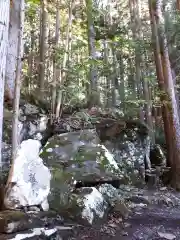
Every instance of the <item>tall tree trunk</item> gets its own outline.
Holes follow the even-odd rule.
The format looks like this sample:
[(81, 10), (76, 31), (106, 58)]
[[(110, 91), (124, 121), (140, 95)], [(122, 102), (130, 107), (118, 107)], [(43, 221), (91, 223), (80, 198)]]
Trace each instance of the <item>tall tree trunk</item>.
[(179, 12), (180, 10), (180, 0), (176, 0), (176, 7)]
[[(113, 66), (112, 81), (113, 85), (112, 94), (112, 102), (115, 107), (116, 105), (117, 97), (121, 98), (120, 94), (119, 96), (115, 96), (117, 95), (116, 93), (119, 89), (119, 68), (117, 59), (116, 55), (115, 46), (114, 42), (111, 43), (111, 48), (113, 60)], [(120, 79), (123, 81), (124, 81), (124, 79)]]
[(18, 45), (19, 17), (19, 12), (21, 11), (20, 7), (21, 9), (20, 1), (18, 0), (12, 0), (11, 3), (10, 15), (9, 32), (9, 39), (8, 50), (6, 68), (6, 79), (5, 88), (6, 94), (8, 94), (9, 99), (11, 99), (12, 100), (14, 96), (14, 91), (16, 72), (17, 63)]
[(103, 43), (104, 47), (104, 73), (106, 80), (106, 87), (105, 91), (106, 95), (106, 103), (105, 105), (107, 108), (111, 106), (110, 89), (111, 88), (109, 72), (108, 57), (109, 57), (108, 52), (108, 44), (106, 40), (103, 41), (104, 45)]
[[(175, 53), (175, 57), (172, 53), (170, 57), (171, 64), (172, 76), (174, 84), (175, 87), (179, 82), (180, 81), (176, 82), (177, 78), (178, 80), (179, 72), (179, 68), (177, 69), (176, 65), (177, 61), (179, 57), (179, 54), (178, 57)], [(177, 105), (179, 114), (179, 120), (180, 118), (180, 94), (176, 87), (175, 88), (176, 101)], [(180, 11), (180, 0), (176, 0), (176, 8), (177, 12), (176, 13), (179, 18), (180, 14), (179, 16)], [(176, 46), (177, 45), (176, 42), (173, 41), (173, 42), (168, 45), (170, 46), (172, 50), (175, 45), (177, 49), (178, 52), (178, 46)], [(170, 16), (170, 14), (167, 15)], [(173, 64), (174, 62), (175, 64)]]
[(2, 165), (2, 158), (1, 153), (2, 149), (2, 145), (3, 119), (4, 92), (5, 74), (6, 61), (7, 55), (8, 39), (9, 21), (10, 3), (10, 1), (8, 0), (1, 0), (0, 3), (0, 40), (1, 38), (0, 45), (0, 57), (1, 61), (0, 66), (0, 168)]
[(149, 83), (147, 80), (146, 75), (148, 78), (148, 65), (147, 67), (148, 61), (150, 59), (148, 59), (146, 50), (144, 49), (143, 61), (144, 65), (144, 70), (145, 74), (142, 73), (143, 83), (144, 96), (145, 102), (145, 113), (146, 121), (150, 129), (150, 135), (152, 143), (154, 144), (155, 142), (154, 127), (152, 119), (152, 101), (150, 92)]
[(28, 70), (27, 83), (26, 87), (27, 85), (27, 91), (29, 95), (31, 91), (31, 86), (33, 79), (33, 73), (34, 61), (34, 57), (33, 55), (35, 47), (35, 33), (33, 29), (31, 32), (31, 44), (30, 53), (28, 59)]
[(154, 9), (155, 7), (152, 2), (153, 1), (149, 0), (149, 7), (151, 23), (152, 33), (152, 39), (154, 51), (154, 56), (156, 68), (157, 77), (159, 88), (162, 92), (161, 98), (162, 106), (162, 114), (164, 125), (165, 136), (166, 140), (167, 152), (167, 161), (169, 166), (172, 166), (173, 160), (173, 148), (172, 129), (172, 123), (170, 114), (169, 109), (167, 103), (169, 99), (168, 98), (166, 92), (164, 80), (163, 66), (162, 65), (161, 54), (159, 42), (158, 29), (155, 16), (156, 9)]
[(48, 15), (47, 4), (47, 0), (41, 0), (41, 10), (42, 12), (41, 17), (42, 15), (41, 22), (41, 27), (40, 44), (40, 57), (39, 74), (39, 84), (41, 96), (43, 99), (44, 92), (45, 74), (46, 64), (46, 60), (48, 45)]
[[(168, 96), (170, 107), (169, 112), (166, 112), (166, 118), (168, 115), (168, 120), (169, 122), (165, 125), (169, 124), (169, 126), (165, 126), (165, 128), (168, 127), (168, 129), (164, 132), (170, 132), (166, 136), (166, 140), (167, 146), (170, 145), (170, 150), (169, 154), (171, 157), (171, 162), (170, 162), (172, 169), (172, 184), (175, 188), (180, 189), (180, 126), (178, 110), (176, 100), (174, 85), (173, 81), (171, 68), (170, 63), (168, 50), (167, 41), (164, 28), (164, 21), (162, 13), (162, 1), (160, 0), (156, 0), (156, 4), (153, 5), (150, 0), (149, 0), (151, 11), (151, 17), (154, 21), (154, 25), (158, 26), (158, 28), (156, 32), (158, 37), (157, 36), (157, 40), (159, 40), (159, 62), (161, 62), (161, 68), (163, 72), (162, 84), (164, 81), (165, 91)], [(155, 17), (153, 13), (156, 13), (156, 19)], [(164, 117), (164, 121), (166, 121), (167, 123), (167, 121)]]
[(86, 4), (87, 20), (87, 24), (88, 40), (89, 56), (91, 60), (89, 75), (90, 89), (89, 88), (88, 93), (90, 105), (99, 104), (99, 99), (97, 96), (97, 82), (98, 78), (97, 69), (95, 62), (96, 58), (95, 37), (94, 23), (93, 18), (93, 1), (91, 0), (86, 0)]
[(22, 61), (23, 49), (23, 40), (24, 20), (24, 10), (25, 4), (24, 0), (18, 0), (20, 8), (19, 7), (18, 18), (18, 40), (17, 53), (17, 57), (16, 62), (17, 60), (16, 68), (15, 85), (14, 94), (13, 111), (12, 130), (12, 163), (9, 174), (8, 179), (6, 185), (6, 191), (9, 186), (9, 184), (11, 181), (14, 169), (14, 161), (16, 157), (16, 155), (19, 143), (18, 140), (19, 140), (18, 127), (19, 106), (20, 95), (21, 81), (21, 79)]
[(25, 5), (24, 0), (15, 0), (19, 2), (19, 6), (20, 6), (18, 14), (18, 40), (17, 53), (17, 57), (16, 61), (17, 61), (16, 67), (15, 86), (14, 93), (13, 112), (13, 121), (12, 128), (13, 126), (12, 137), (12, 159), (14, 159), (16, 155), (16, 151), (19, 144), (18, 139), (18, 126), (19, 106), (20, 95), (21, 81), (21, 72), (22, 66), (23, 46), (23, 39), (24, 19), (24, 9)]
[(60, 73), (60, 69), (57, 64), (56, 55), (56, 51), (58, 47), (59, 43), (60, 33), (60, 11), (59, 0), (57, 0), (56, 3), (56, 22), (55, 39), (55, 44), (53, 60), (53, 78), (52, 95), (52, 109), (53, 119), (55, 114), (56, 98), (56, 86), (58, 81), (59, 75), (60, 77), (59, 71)]
[(123, 47), (121, 43), (120, 52), (119, 67), (120, 74), (119, 77), (120, 78), (119, 82), (120, 80), (119, 85), (119, 89), (118, 87), (120, 98), (121, 104), (121, 108), (123, 111), (124, 113), (125, 109), (125, 77), (124, 79), (125, 73), (125, 67), (123, 55)]
[(62, 66), (61, 77), (59, 84), (60, 85), (59, 88), (57, 98), (56, 114), (56, 118), (58, 118), (60, 115), (61, 106), (63, 102), (63, 93), (61, 89), (60, 90), (60, 86), (63, 86), (65, 82), (67, 74), (67, 71), (66, 66), (67, 68), (68, 54), (69, 54), (68, 52), (70, 36), (70, 30), (72, 26), (72, 13), (74, 2), (74, 0), (71, 0), (69, 4), (70, 4), (68, 10), (68, 20), (66, 32), (65, 49), (63, 60)]
[(172, 168), (173, 175), (172, 176), (172, 182), (173, 186), (180, 190), (180, 124), (179, 117), (178, 108), (176, 100), (176, 96), (175, 91), (174, 84), (172, 76), (172, 70), (170, 64), (168, 49), (167, 41), (166, 37), (163, 22), (164, 24), (164, 21), (162, 13), (162, 1), (158, 0), (156, 3), (156, 11), (157, 21), (159, 24), (159, 31), (162, 56), (163, 69), (164, 73), (164, 79), (168, 94), (170, 99), (171, 105), (173, 128), (173, 142), (174, 154)]
[[(140, 48), (140, 21), (139, 10), (140, 4), (139, 0), (129, 0), (129, 2), (131, 18), (132, 29), (133, 37), (135, 44), (135, 70), (136, 68), (135, 77), (136, 91), (137, 95), (137, 99), (140, 100), (142, 97), (142, 93), (141, 95), (142, 90), (141, 83), (142, 78), (141, 75), (141, 61), (142, 63)], [(139, 116), (142, 122), (143, 120), (144, 122), (143, 110), (141, 106), (139, 108)]]

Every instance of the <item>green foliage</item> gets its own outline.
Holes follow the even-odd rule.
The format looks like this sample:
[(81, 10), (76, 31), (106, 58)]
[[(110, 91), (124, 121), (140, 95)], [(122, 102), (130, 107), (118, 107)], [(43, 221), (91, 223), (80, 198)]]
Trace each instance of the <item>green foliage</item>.
[(31, 5), (35, 5), (40, 4), (40, 0), (26, 0), (26, 3)]
[[(136, 118), (139, 113), (139, 108), (145, 109), (147, 102), (144, 92), (143, 83), (146, 83), (150, 87), (151, 97), (151, 102), (155, 105), (160, 104), (160, 99), (163, 93), (159, 91), (157, 84), (156, 70), (154, 60), (151, 35), (148, 6), (144, 1), (140, 1), (140, 5), (146, 5), (141, 9), (140, 30), (139, 36), (137, 30), (137, 15), (130, 12), (129, 5), (129, 1), (118, 1), (116, 7), (106, 6), (97, 1), (86, 0), (86, 4), (81, 4), (77, 1), (74, 2), (72, 21), (72, 28), (70, 32), (70, 39), (68, 52), (66, 69), (62, 69), (67, 73), (65, 79), (58, 78), (55, 86), (57, 91), (60, 90), (64, 93), (64, 105), (69, 106), (82, 105), (87, 102), (97, 103), (104, 107), (108, 106), (112, 108), (117, 105), (124, 114), (129, 117)], [(50, 103), (52, 94), (53, 82), (53, 61), (60, 72), (61, 72), (65, 53), (66, 34), (68, 22), (68, 14), (70, 1), (62, 1), (60, 5), (60, 38), (58, 46), (55, 46), (56, 1), (48, 1), (48, 15), (49, 13), (48, 26), (49, 30), (48, 43), (47, 65), (45, 67), (45, 75), (46, 81), (45, 85), (46, 99)], [(39, 88), (39, 81), (38, 77), (39, 71), (39, 61), (40, 11), (40, 0), (27, 0), (27, 6), (25, 28), (25, 35), (26, 55), (30, 57), (33, 52), (33, 56), (32, 67), (27, 61), (24, 65), (24, 73), (27, 80), (22, 88), (33, 91)], [(166, 26), (166, 30), (171, 54), (178, 57), (180, 53), (177, 50), (180, 40), (180, 14), (165, 12)], [(95, 30), (95, 38), (92, 42), (97, 53), (99, 53), (98, 57), (89, 56), (88, 29), (93, 26)], [(92, 67), (97, 70), (97, 84), (98, 90), (95, 95), (91, 91), (91, 82), (89, 76), (89, 72)], [(141, 82), (139, 91), (137, 90), (137, 81)], [(105, 41), (107, 45), (106, 57), (104, 46)], [(140, 73), (140, 79), (136, 79), (138, 70)], [(91, 26), (87, 24), (89, 18)], [(82, 118), (89, 118), (82, 114)], [(100, 95), (100, 103), (97, 101)], [(137, 92), (141, 93), (139, 98)], [(32, 40), (32, 31), (34, 35)], [(180, 66), (177, 61), (176, 65)], [(136, 59), (139, 58), (139, 63)]]

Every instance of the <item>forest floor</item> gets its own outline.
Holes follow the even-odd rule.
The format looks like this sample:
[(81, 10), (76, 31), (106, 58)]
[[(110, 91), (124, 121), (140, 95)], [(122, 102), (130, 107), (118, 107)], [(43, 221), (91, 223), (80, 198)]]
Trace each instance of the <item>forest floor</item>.
[(100, 240), (107, 240), (111, 239), (118, 240), (141, 240), (139, 239), (145, 240), (166, 239), (171, 240), (176, 239), (180, 239), (180, 209), (174, 208), (170, 209), (168, 208), (153, 207), (144, 209), (140, 212), (134, 214), (125, 221), (121, 222), (120, 218), (113, 216), (113, 213), (110, 217), (108, 223), (107, 223), (99, 228), (91, 227), (93, 228), (87, 228), (85, 227), (77, 231), (72, 239), (83, 240), (93, 239)]
[[(35, 236), (31, 238), (21, 237), (15, 234), (9, 235), (0, 235), (0, 240), (8, 240), (6, 239), (20, 240), (24, 239), (39, 240), (45, 239), (52, 240), (111, 240), (109, 239), (118, 240), (174, 240), (180, 240), (180, 194), (170, 189), (163, 187), (164, 190), (158, 190), (160, 189), (153, 190), (143, 189), (139, 189), (139, 193), (143, 193), (138, 197), (138, 193), (136, 198), (134, 198), (130, 201), (133, 201), (131, 211), (129, 215), (126, 219), (123, 219), (121, 215), (117, 213), (109, 213), (108, 218), (104, 223), (100, 225), (94, 225), (90, 227), (79, 225), (74, 221), (69, 223), (65, 221), (63, 225), (60, 223), (56, 237)], [(69, 225), (70, 230), (65, 229)], [(150, 201), (151, 197), (154, 201)], [(149, 204), (147, 204), (148, 200), (149, 200)]]
[(164, 204), (152, 204), (145, 206), (143, 204), (139, 204), (139, 206), (132, 211), (128, 218), (123, 220), (120, 216), (114, 214), (110, 214), (108, 220), (104, 225), (90, 228), (84, 227), (77, 229), (76, 230), (72, 239), (81, 240), (107, 240), (111, 239), (116, 240), (154, 240), (161, 239), (174, 240), (172, 239), (180, 240), (180, 206), (173, 206), (168, 204)]

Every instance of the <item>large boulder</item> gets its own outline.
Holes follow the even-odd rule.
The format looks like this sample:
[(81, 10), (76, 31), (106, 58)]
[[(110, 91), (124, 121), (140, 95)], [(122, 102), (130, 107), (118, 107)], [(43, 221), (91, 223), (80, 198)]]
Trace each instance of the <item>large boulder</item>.
[(38, 140), (34, 140), (28, 139), (30, 140), (23, 141), (20, 146), (17, 152), (17, 155), (13, 163), (12, 170), (10, 173), (8, 189), (7, 189), (4, 202), (6, 208), (10, 209), (14, 209), (29, 206), (37, 206), (41, 205), (44, 210), (48, 209), (47, 195), (48, 196), (50, 189), (50, 183), (51, 175), (49, 169), (44, 165), (42, 160), (39, 156), (39, 150), (41, 145)]
[(56, 135), (49, 139), (40, 156), (42, 157), (45, 163), (51, 171), (52, 175), (51, 184), (51, 193), (49, 196), (49, 200), (50, 208), (58, 210), (69, 206), (69, 198), (70, 194), (74, 189), (76, 182), (89, 182), (95, 185), (102, 181), (112, 181), (119, 178), (119, 169), (111, 153), (102, 145), (100, 145), (100, 141), (97, 135), (95, 130), (91, 129), (89, 130), (85, 130)]
[(64, 213), (69, 217), (74, 218), (75, 221), (82, 224), (90, 225), (95, 224), (99, 224), (106, 220), (107, 215), (110, 209), (110, 205), (109, 204), (104, 198), (102, 194), (94, 187), (85, 187), (77, 190), (72, 194), (70, 195), (69, 199), (68, 206), (62, 210), (61, 211), (62, 215)]
[(150, 140), (148, 132), (148, 127), (144, 124), (138, 121), (129, 120), (127, 121), (118, 121), (111, 119), (105, 120), (97, 125), (97, 130), (101, 139), (104, 143), (107, 148), (113, 155), (123, 176), (124, 182), (126, 184), (136, 184), (144, 182), (145, 178), (145, 169), (152, 167), (149, 159), (150, 145)]

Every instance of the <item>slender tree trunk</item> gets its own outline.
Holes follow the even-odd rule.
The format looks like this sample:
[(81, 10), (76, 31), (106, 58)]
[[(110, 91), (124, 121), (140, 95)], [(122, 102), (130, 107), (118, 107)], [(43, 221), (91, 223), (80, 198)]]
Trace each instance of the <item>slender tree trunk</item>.
[[(89, 75), (90, 88), (88, 92), (89, 99), (88, 100), (90, 101), (90, 105), (99, 104), (99, 99), (97, 99), (97, 82), (98, 78), (97, 69), (95, 62), (96, 58), (95, 37), (94, 23), (93, 18), (93, 4), (92, 0), (86, 0), (86, 4), (87, 20), (87, 24), (88, 40), (89, 56), (92, 62), (91, 61)], [(95, 100), (97, 101), (95, 104)]]
[(12, 164), (9, 173), (8, 179), (7, 181), (5, 190), (7, 190), (11, 181), (14, 169), (14, 160), (15, 160), (18, 147), (19, 143), (18, 141), (19, 137), (18, 130), (18, 126), (19, 106), (20, 95), (21, 81), (21, 75), (22, 65), (23, 45), (23, 40), (24, 20), (24, 9), (25, 5), (24, 0), (18, 0), (20, 5), (19, 11), (18, 14), (18, 45), (17, 52), (18, 50), (17, 57), (16, 73), (15, 80), (14, 98), (13, 107), (13, 111), (12, 130)]
[(104, 70), (106, 81), (106, 91), (105, 89), (106, 95), (106, 106), (107, 108), (111, 106), (110, 91), (111, 86), (110, 83), (109, 69), (108, 60), (108, 44), (106, 40), (104, 40)]
[(20, 2), (19, 0), (12, 0), (11, 3), (10, 15), (9, 32), (9, 41), (7, 58), (6, 69), (6, 93), (8, 93), (9, 99), (11, 99), (12, 100), (14, 96), (14, 91), (16, 72), (17, 62), (17, 58), (18, 50), (17, 52), (18, 46), (18, 36), (19, 20)]
[(47, 4), (47, 0), (41, 0), (41, 8), (42, 13), (41, 15), (42, 17), (41, 24), (40, 49), (40, 57), (39, 74), (39, 84), (41, 96), (43, 99), (44, 92), (45, 74), (46, 64), (46, 60), (48, 45), (48, 15)]
[(123, 54), (123, 47), (121, 43), (120, 52), (119, 67), (120, 74), (119, 78), (120, 76), (119, 89), (118, 87), (121, 103), (121, 107), (124, 112), (125, 109), (125, 86), (124, 77), (125, 69), (124, 60), (122, 56)]
[(177, 106), (178, 110), (179, 118), (180, 120), (180, 95), (176, 87), (177, 82), (176, 81), (176, 77), (177, 79), (175, 71), (171, 66), (172, 77), (175, 88), (175, 93)]
[[(135, 72), (134, 65), (132, 57), (130, 58), (128, 58), (128, 66), (127, 70), (129, 74), (128, 77), (128, 86), (131, 90), (131, 94), (135, 94), (136, 84), (135, 85), (134, 72)], [(130, 54), (130, 56), (133, 54), (131, 48), (131, 47), (130, 45), (128, 50)], [(128, 39), (130, 42), (130, 37), (128, 33)]]
[[(64, 56), (63, 59), (61, 75), (60, 83), (59, 83), (62, 87), (65, 82), (67, 73), (67, 71), (66, 66), (67, 68), (68, 54), (69, 54), (68, 52), (70, 36), (70, 30), (72, 26), (72, 13), (74, 2), (74, 0), (71, 0), (70, 3), (68, 11), (69, 12), (69, 16), (67, 26), (66, 33), (65, 50)], [(60, 89), (58, 91), (57, 101), (56, 112), (56, 117), (57, 119), (60, 115), (61, 106), (63, 101), (63, 94), (61, 89)], [(59, 87), (60, 88), (60, 85)]]
[(57, 64), (56, 57), (56, 49), (58, 48), (60, 35), (60, 15), (59, 0), (57, 0), (56, 3), (56, 23), (55, 42), (55, 46), (53, 60), (53, 78), (52, 95), (52, 109), (53, 119), (55, 114), (56, 98), (56, 87), (58, 80), (58, 79), (60, 75), (59, 73), (60, 69)]
[(21, 72), (22, 66), (23, 46), (23, 39), (24, 19), (24, 0), (18, 0), (20, 6), (18, 14), (19, 15), (18, 20), (19, 18), (18, 25), (18, 40), (17, 57), (16, 61), (17, 61), (16, 67), (15, 86), (14, 93), (13, 112), (13, 122), (12, 127), (13, 125), (12, 138), (12, 158), (13, 160), (16, 156), (16, 151), (19, 144), (18, 139), (18, 126), (19, 106), (20, 95), (21, 81)]
[(147, 65), (149, 58), (148, 60), (147, 54), (145, 49), (145, 53), (143, 57), (143, 63), (146, 63), (146, 64), (144, 64), (144, 68), (145, 74), (143, 76), (143, 82), (144, 96), (145, 102), (146, 100), (145, 107), (145, 113), (146, 121), (150, 129), (150, 133), (152, 144), (156, 143), (155, 142), (154, 127), (152, 119), (152, 100), (150, 96), (151, 96), (149, 87), (149, 83), (145, 77), (147, 76), (148, 78), (148, 67)]
[(113, 41), (111, 44), (111, 49), (113, 61), (113, 71), (111, 75), (112, 75), (112, 83), (113, 87), (112, 92), (112, 102), (113, 106), (116, 106), (117, 97), (120, 97), (118, 96), (117, 96), (117, 92), (119, 88), (119, 69), (117, 60), (116, 55), (115, 47)]
[(35, 30), (31, 31), (31, 47), (29, 56), (28, 61), (28, 75), (27, 90), (28, 94), (30, 94), (31, 90), (31, 86), (33, 79), (33, 72), (34, 62), (34, 58), (33, 54), (35, 45), (35, 35), (34, 31)]
[[(173, 67), (173, 62), (177, 62), (177, 55), (174, 59), (174, 56), (172, 55), (170, 60), (171, 62), (172, 78), (173, 78), (174, 86), (176, 86), (176, 80), (177, 80), (179, 75), (179, 71), (177, 69), (176, 71), (176, 66)], [(176, 101), (177, 105), (179, 114), (179, 120), (180, 118), (180, 94), (176, 87), (175, 88)], [(176, 7), (177, 13), (176, 11), (178, 18), (180, 15), (179, 16), (180, 11), (180, 0), (176, 0)], [(177, 44), (173, 41), (174, 42), (170, 44), (172, 45), (169, 44), (171, 47), (172, 48), (173, 48), (172, 44), (173, 46), (175, 43), (175, 45)]]
[[(141, 83), (142, 78), (141, 73), (141, 61), (142, 63), (140, 48), (139, 41), (140, 43), (140, 21), (139, 10), (140, 4), (139, 0), (129, 0), (130, 12), (131, 16), (131, 20), (132, 28), (133, 38), (135, 42), (135, 70), (136, 68), (135, 77), (135, 85), (136, 83), (135, 89), (137, 96), (137, 98), (139, 101), (142, 97), (142, 93), (141, 95), (142, 90)], [(144, 122), (143, 110), (141, 106), (139, 108), (139, 116), (142, 122), (143, 120)]]
[(2, 148), (2, 140), (3, 122), (3, 111), (4, 99), (5, 71), (7, 54), (8, 40), (9, 21), (10, 3), (10, 1), (8, 0), (1, 0), (0, 3), (0, 46), (0, 57), (1, 61), (0, 66), (0, 167), (2, 167), (2, 158), (1, 154)]
[(176, 0), (176, 7), (179, 12), (180, 10), (180, 0)]

